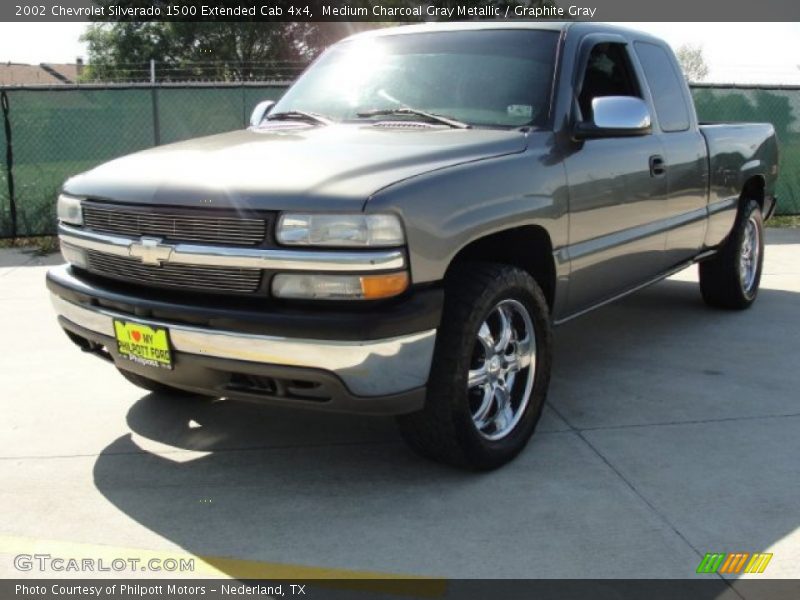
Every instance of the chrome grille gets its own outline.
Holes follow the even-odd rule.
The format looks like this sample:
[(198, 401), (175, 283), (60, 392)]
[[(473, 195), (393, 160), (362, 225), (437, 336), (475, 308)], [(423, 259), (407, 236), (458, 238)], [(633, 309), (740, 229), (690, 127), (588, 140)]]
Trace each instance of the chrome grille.
[(168, 240), (243, 245), (254, 245), (259, 244), (265, 239), (266, 225), (265, 219), (220, 216), (212, 215), (189, 215), (162, 213), (152, 213), (113, 208), (102, 208), (89, 203), (83, 203), (84, 223), (86, 227), (99, 232), (118, 234), (135, 237), (146, 236), (160, 237)]
[(261, 270), (226, 267), (171, 264), (160, 266), (145, 265), (135, 258), (120, 257), (91, 250), (87, 252), (87, 267), (90, 272), (124, 281), (163, 287), (225, 292), (246, 293), (254, 292), (260, 287)]

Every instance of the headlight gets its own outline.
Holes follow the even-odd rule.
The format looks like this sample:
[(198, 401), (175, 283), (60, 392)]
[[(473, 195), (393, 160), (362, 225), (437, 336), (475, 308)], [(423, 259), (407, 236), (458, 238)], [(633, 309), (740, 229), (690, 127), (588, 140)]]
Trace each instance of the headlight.
[(60, 247), (62, 256), (67, 263), (74, 265), (78, 267), (86, 268), (87, 264), (86, 258), (86, 254), (84, 250), (63, 242), (61, 242)]
[(83, 218), (81, 204), (81, 200), (75, 197), (59, 194), (57, 202), (57, 216), (60, 221), (75, 225), (83, 225)]
[(385, 298), (398, 295), (407, 289), (409, 281), (407, 272), (400, 272), (378, 275), (322, 275), (300, 274), (279, 274), (274, 277), (272, 283), (272, 291), (275, 296), (280, 298), (342, 300), (362, 299), (367, 300)]
[(405, 240), (401, 222), (395, 215), (385, 214), (287, 214), (281, 216), (277, 229), (277, 239), (279, 243), (289, 245), (354, 247), (382, 247), (403, 245)]

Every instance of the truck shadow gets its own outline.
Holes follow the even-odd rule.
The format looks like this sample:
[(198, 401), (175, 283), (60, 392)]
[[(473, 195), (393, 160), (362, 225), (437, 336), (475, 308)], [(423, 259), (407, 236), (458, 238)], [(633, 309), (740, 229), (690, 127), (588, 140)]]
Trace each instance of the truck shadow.
[[(761, 417), (758, 436), (771, 415), (789, 414), (798, 383), (796, 361), (789, 352), (796, 342), (797, 293), (763, 288), (755, 307), (740, 314), (705, 309), (695, 282), (668, 280), (556, 330), (556, 364), (549, 403), (567, 422), (561, 430), (539, 433), (518, 460), (497, 472), (480, 475), (461, 472), (416, 458), (402, 443), (391, 419), (332, 415), (268, 408), (242, 403), (145, 395), (131, 407), (126, 419), (132, 433), (110, 442), (94, 463), (94, 485), (113, 504), (132, 519), (197, 556), (347, 566), (385, 572), (415, 562), (407, 556), (447, 556), (427, 569), (434, 574), (486, 576), (468, 569), (475, 536), (469, 533), (477, 517), (469, 497), (486, 497), (488, 518), (509, 524), (497, 511), (514, 510), (514, 520), (535, 525), (542, 542), (509, 536), (504, 546), (511, 559), (499, 576), (554, 577), (545, 560), (539, 565), (523, 558), (534, 548), (570, 546), (570, 538), (559, 539), (569, 521), (603, 519), (609, 499), (597, 498), (596, 518), (584, 502), (567, 500), (573, 492), (578, 498), (588, 484), (586, 472), (565, 463), (556, 444), (578, 432), (610, 431), (608, 461), (625, 477), (637, 478), (637, 465), (614, 457), (614, 443), (632, 444), (631, 453), (647, 452), (647, 439), (619, 437), (637, 427)], [(683, 485), (701, 499), (699, 511), (713, 508), (721, 498), (739, 494), (744, 504), (727, 519), (706, 519), (700, 534), (704, 547), (686, 551), (685, 577), (693, 576), (700, 551), (762, 551), (797, 529), (800, 519), (790, 507), (798, 492), (796, 480), (787, 482), (784, 467), (774, 468), (762, 456), (742, 461), (712, 460), (713, 478), (699, 469), (685, 473)], [(686, 459), (700, 460), (719, 451), (717, 438), (697, 431)], [(679, 506), (659, 505), (658, 460), (653, 466), (655, 481), (642, 483), (642, 492), (668, 519)], [(755, 381), (763, 393), (732, 396), (748, 369), (760, 374)], [(745, 493), (738, 487), (744, 475), (756, 476), (758, 488)], [(715, 396), (708, 391), (726, 376), (737, 380)], [(662, 463), (673, 451), (680, 466), (680, 448), (657, 447)], [(633, 546), (608, 557), (607, 564), (625, 562), (620, 553), (639, 553)], [(219, 570), (237, 576), (228, 562), (207, 558)], [(579, 576), (603, 577), (603, 561)], [(785, 451), (789, 457), (800, 451), (796, 440)], [(565, 565), (560, 576), (575, 575), (575, 568)], [(510, 505), (504, 498), (510, 490), (518, 494)], [(749, 516), (747, 523), (735, 524), (740, 513)], [(660, 577), (658, 569), (636, 576)], [(729, 440), (749, 449), (748, 440)], [(718, 587), (702, 597), (718, 597)]]

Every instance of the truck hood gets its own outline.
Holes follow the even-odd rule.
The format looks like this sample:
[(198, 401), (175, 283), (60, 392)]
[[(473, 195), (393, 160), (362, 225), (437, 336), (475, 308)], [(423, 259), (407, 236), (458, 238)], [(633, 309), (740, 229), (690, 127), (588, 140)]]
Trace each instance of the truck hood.
[(466, 162), (525, 151), (527, 135), (518, 131), (474, 129), (467, 130), (422, 128), (407, 129), (361, 124), (346, 124), (318, 127), (295, 123), (278, 122), (262, 129), (231, 132), (153, 148), (111, 161), (67, 181), (63, 191), (74, 195), (134, 203), (191, 206), (233, 206), (241, 209), (360, 210), (371, 194), (396, 182), (434, 170)]

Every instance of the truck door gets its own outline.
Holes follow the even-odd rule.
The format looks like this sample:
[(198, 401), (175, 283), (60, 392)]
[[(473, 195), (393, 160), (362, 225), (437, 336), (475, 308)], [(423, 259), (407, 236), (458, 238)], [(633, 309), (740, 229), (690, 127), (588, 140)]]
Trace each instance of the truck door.
[(655, 112), (653, 116), (653, 128), (663, 147), (664, 168), (668, 185), (667, 196), (668, 221), (667, 226), (666, 256), (671, 265), (676, 265), (696, 255), (703, 245), (707, 222), (706, 214), (708, 173), (706, 144), (697, 126), (696, 117), (688, 87), (670, 51), (661, 45), (647, 41), (634, 41), (634, 52), (640, 63)]
[[(635, 137), (607, 137), (577, 142), (564, 160), (570, 192), (569, 208), (570, 212), (568, 256), (571, 264), (567, 311), (573, 314), (655, 277), (664, 267), (665, 231), (657, 227), (658, 222), (668, 216), (666, 202), (667, 180), (660, 168), (665, 153), (658, 135), (649, 134)], [(574, 119), (586, 121), (592, 118), (592, 99), (603, 96), (636, 96), (644, 99), (643, 90), (636, 75), (627, 43), (617, 35), (607, 39), (591, 34), (579, 49), (576, 75)]]

